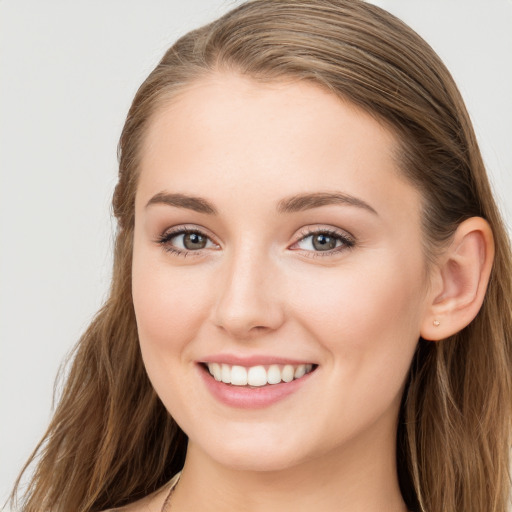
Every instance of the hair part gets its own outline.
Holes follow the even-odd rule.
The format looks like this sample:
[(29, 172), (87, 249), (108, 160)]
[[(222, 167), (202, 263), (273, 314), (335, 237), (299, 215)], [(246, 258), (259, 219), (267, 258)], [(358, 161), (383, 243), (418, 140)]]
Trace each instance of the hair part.
[(360, 107), (393, 130), (401, 144), (396, 158), (403, 175), (422, 193), (425, 254), (434, 262), (436, 249), (447, 243), (461, 221), (473, 216), (485, 217), (492, 229), (496, 246), (495, 261), (484, 304), (476, 319), (459, 333), (438, 343), (419, 341), (402, 401), (397, 438), (397, 461), (402, 494), (411, 511), (505, 512), (508, 504), (511, 401), (512, 333), (512, 274), (509, 241), (491, 191), (469, 116), (452, 77), (430, 46), (405, 24), (382, 9), (359, 0), (250, 0), (217, 20), (180, 38), (168, 51), (136, 93), (119, 142), (119, 179), (112, 202), (118, 226), (112, 286), (107, 302), (80, 341), (59, 406), (39, 450), (38, 464), (22, 510), (91, 511), (123, 505), (158, 488), (183, 466), (187, 439), (155, 395), (142, 364), (131, 295), (131, 255), (133, 246), (134, 206), (142, 149), (149, 123), (162, 107), (197, 81), (212, 73), (234, 72), (255, 80), (270, 81), (292, 79), (307, 80)]

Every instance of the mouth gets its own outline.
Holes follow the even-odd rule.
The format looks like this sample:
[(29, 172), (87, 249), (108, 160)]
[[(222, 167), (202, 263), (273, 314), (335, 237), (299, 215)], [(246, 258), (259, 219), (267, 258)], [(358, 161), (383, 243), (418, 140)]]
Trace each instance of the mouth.
[(310, 363), (298, 364), (281, 364), (259, 365), (248, 367), (223, 363), (211, 362), (200, 363), (204, 368), (215, 381), (233, 386), (251, 388), (259, 388), (284, 383), (289, 383), (293, 381), (301, 379), (315, 370), (318, 365)]

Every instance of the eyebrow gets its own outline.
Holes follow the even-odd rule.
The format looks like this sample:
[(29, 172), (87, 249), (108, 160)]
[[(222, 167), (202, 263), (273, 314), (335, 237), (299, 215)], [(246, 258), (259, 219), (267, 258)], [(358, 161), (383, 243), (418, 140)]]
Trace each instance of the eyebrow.
[[(364, 209), (376, 215), (379, 215), (374, 208), (361, 199), (351, 195), (343, 193), (338, 193), (317, 192), (311, 193), (299, 194), (280, 200), (277, 205), (277, 209), (278, 213), (293, 213), (316, 208), (323, 206), (336, 204), (352, 206)], [(210, 202), (203, 198), (177, 193), (172, 193), (160, 192), (153, 196), (147, 203), (146, 208), (153, 204), (163, 204), (175, 207), (189, 209), (201, 213), (212, 215), (217, 215), (218, 211)]]
[(295, 195), (289, 198), (286, 198), (278, 202), (277, 209), (278, 213), (291, 213), (298, 212), (323, 206), (336, 204), (353, 206), (364, 209), (378, 216), (377, 210), (361, 199), (351, 195), (343, 193), (334, 193), (318, 192), (316, 193), (310, 193)]
[(170, 193), (160, 192), (151, 198), (146, 205), (146, 208), (153, 204), (163, 204), (180, 208), (189, 209), (201, 213), (213, 215), (217, 215), (217, 211), (214, 206), (205, 199), (197, 197), (176, 193)]

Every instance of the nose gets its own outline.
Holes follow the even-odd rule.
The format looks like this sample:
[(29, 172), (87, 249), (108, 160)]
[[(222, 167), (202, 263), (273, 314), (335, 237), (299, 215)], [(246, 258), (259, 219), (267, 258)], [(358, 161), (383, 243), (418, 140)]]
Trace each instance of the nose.
[(224, 267), (218, 276), (219, 288), (214, 309), (214, 324), (232, 337), (238, 339), (249, 339), (258, 334), (271, 332), (279, 328), (284, 321), (285, 315), (282, 295), (279, 291), (277, 284), (279, 280), (276, 264), (271, 262), (271, 258), (247, 250), (233, 255), (224, 262)]

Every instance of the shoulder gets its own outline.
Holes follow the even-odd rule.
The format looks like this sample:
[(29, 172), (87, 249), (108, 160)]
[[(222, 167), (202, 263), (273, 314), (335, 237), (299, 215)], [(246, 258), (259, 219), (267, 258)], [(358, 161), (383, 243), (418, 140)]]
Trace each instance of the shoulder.
[(178, 473), (165, 485), (153, 493), (137, 501), (121, 507), (104, 510), (103, 512), (161, 512), (164, 503), (167, 497), (178, 481), (181, 473)]

